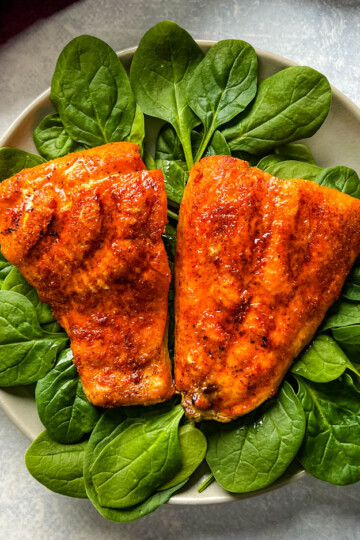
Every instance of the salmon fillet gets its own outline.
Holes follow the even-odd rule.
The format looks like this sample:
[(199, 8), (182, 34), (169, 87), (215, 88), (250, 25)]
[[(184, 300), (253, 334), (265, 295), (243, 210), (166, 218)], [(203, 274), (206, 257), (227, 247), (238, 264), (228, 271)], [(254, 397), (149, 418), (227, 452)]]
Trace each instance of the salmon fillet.
[(338, 191), (304, 180), (281, 180), (248, 165), (243, 161), (231, 157), (215, 156), (203, 159), (192, 168), (180, 210), (175, 271), (175, 378), (177, 390), (182, 393), (182, 402), (188, 416), (195, 419), (213, 419), (225, 422), (251, 411), (274, 394), (293, 360), (310, 341), (329, 307), (338, 297), (345, 279), (360, 249), (360, 201)]
[(13, 264), (17, 266), (29, 283), (35, 287), (42, 301), (50, 304), (55, 317), (69, 335), (75, 363), (88, 399), (96, 405), (107, 407), (123, 405), (156, 403), (168, 399), (174, 392), (169, 356), (167, 350), (167, 301), (170, 278), (168, 262), (161, 236), (167, 219), (167, 204), (162, 171), (146, 171), (137, 146), (130, 143), (113, 143), (63, 157), (21, 172), (0, 184), (0, 236), (2, 253)]

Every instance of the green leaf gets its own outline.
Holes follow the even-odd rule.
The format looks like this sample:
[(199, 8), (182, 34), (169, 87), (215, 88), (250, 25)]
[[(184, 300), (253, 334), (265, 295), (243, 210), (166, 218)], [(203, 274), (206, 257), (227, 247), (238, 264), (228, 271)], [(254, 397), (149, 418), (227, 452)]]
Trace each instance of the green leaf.
[(353, 369), (353, 367), (346, 355), (339, 346), (334, 339), (327, 335), (317, 335), (307, 348), (303, 351), (294, 364), (291, 370), (294, 373), (302, 376), (314, 382), (323, 383), (329, 382), (341, 376), (347, 368)]
[(130, 72), (130, 79), (137, 102), (145, 114), (165, 120), (173, 126), (182, 144), (187, 165), (190, 170), (193, 163), (191, 148), (191, 131), (200, 122), (187, 104), (186, 97), (186, 89), (189, 81), (195, 69), (203, 57), (202, 51), (190, 35), (183, 29), (173, 22), (164, 21), (159, 23), (146, 32), (140, 42), (133, 59)]
[(140, 153), (142, 153), (143, 147), (143, 143), (145, 135), (145, 125), (144, 116), (140, 107), (136, 104), (135, 114), (133, 122), (130, 133), (126, 140), (133, 143), (138, 145), (140, 149)]
[(28, 449), (25, 455), (25, 463), (28, 470), (34, 478), (50, 490), (67, 496), (79, 498), (87, 498), (86, 494), (83, 473), (83, 466), (87, 441), (77, 444), (66, 445), (53, 441), (45, 430), (36, 438)]
[(355, 301), (360, 301), (360, 263), (359, 258), (355, 263), (344, 285), (342, 292), (342, 296), (347, 299)]
[(173, 359), (174, 357), (174, 350), (175, 338), (174, 334), (175, 326), (174, 299), (174, 268), (176, 248), (176, 229), (172, 224), (167, 224), (165, 232), (162, 236), (169, 261), (169, 266), (171, 271), (172, 277), (169, 289), (168, 300), (168, 349), (170, 358)]
[(12, 270), (14, 267), (6, 260), (4, 256), (0, 253), (0, 288), (1, 288), (5, 280), (8, 275)]
[(52, 439), (66, 444), (79, 442), (87, 433), (92, 431), (100, 417), (100, 411), (88, 401), (84, 393), (80, 379), (73, 361), (72, 349), (67, 349), (60, 354), (57, 364), (48, 374), (37, 382), (35, 395), (37, 408), (40, 419)]
[(204, 134), (202, 142), (195, 158), (197, 162), (203, 155), (208, 144), (216, 129), (223, 124), (231, 120), (245, 109), (255, 96), (257, 87), (257, 55), (252, 46), (241, 40), (230, 39), (221, 41), (213, 45), (205, 57), (195, 70), (187, 86), (187, 102), (195, 113), (201, 120), (204, 127)]
[(231, 150), (243, 150), (255, 154), (266, 153), (279, 146), (287, 144), (298, 139), (312, 136), (320, 127), (328, 114), (331, 103), (331, 88), (325, 76), (309, 67), (303, 66), (296, 66), (287, 68), (264, 80), (259, 86), (257, 95), (251, 106), (247, 109), (226, 128), (223, 133), (229, 144)]
[(170, 480), (164, 485), (159, 488), (159, 490), (165, 490), (173, 487), (188, 479), (198, 467), (205, 457), (207, 446), (207, 442), (205, 437), (201, 431), (190, 424), (185, 424), (179, 428), (179, 440), (181, 448), (182, 460), (182, 467), (175, 477)]
[[(332, 334), (335, 340), (338, 342), (349, 358), (355, 362), (359, 362), (360, 354), (360, 325), (351, 325), (353, 326), (337, 327), (332, 329)], [(354, 370), (356, 368), (351, 368)], [(357, 371), (354, 372), (358, 373)]]
[(342, 300), (339, 300), (333, 304), (327, 313), (322, 325), (321, 328), (322, 331), (338, 327), (360, 324), (360, 304)]
[(348, 374), (344, 374), (340, 379), (326, 384), (322, 384), (306, 381), (300, 377), (296, 377), (299, 386), (298, 397), (304, 410), (306, 418), (306, 431), (303, 443), (298, 455), (299, 460), (307, 472), (320, 479), (338, 485), (347, 485), (360, 480), (360, 395)]
[(180, 140), (176, 133), (175, 129), (169, 124), (164, 124), (160, 130), (157, 138), (156, 145), (156, 149), (155, 158), (164, 160), (173, 161), (185, 161), (185, 157)]
[(286, 469), (295, 456), (301, 444), (305, 429), (305, 418), (300, 404), (292, 388), (288, 382), (284, 382), (276, 398), (266, 402), (254, 412), (227, 424), (221, 424), (214, 422), (206, 422), (202, 426), (208, 441), (207, 462), (218, 483), (230, 492), (243, 493), (261, 489), (273, 483)]
[(264, 159), (259, 163), (258, 167), (272, 175), (282, 179), (292, 179), (299, 178), (316, 181), (322, 171), (321, 168), (313, 164), (300, 161), (291, 160), (274, 162), (275, 160), (266, 163), (266, 168), (263, 168), (264, 163)]
[(321, 185), (338, 190), (351, 196), (356, 198), (360, 198), (360, 180), (358, 175), (353, 169), (343, 166), (334, 167), (323, 169), (316, 179), (316, 182)]
[(40, 156), (21, 150), (13, 148), (8, 147), (0, 148), (0, 182), (14, 175), (22, 170), (26, 168), (31, 168), (45, 162), (45, 160)]
[(135, 101), (126, 72), (116, 54), (106, 43), (99, 39), (91, 36), (84, 35), (75, 38), (63, 49), (57, 62), (51, 85), (51, 99), (57, 109), (66, 131), (74, 141), (90, 146), (97, 146), (105, 143), (125, 140), (130, 134), (135, 114)]
[(41, 302), (36, 291), (26, 280), (15, 266), (13, 266), (2, 284), (1, 289), (16, 292), (26, 297), (34, 306), (37, 313), (38, 320), (41, 325), (55, 322), (55, 319), (52, 313), (49, 305)]
[(222, 155), (226, 155), (231, 156), (231, 152), (228, 144), (225, 138), (221, 132), (217, 130), (214, 133), (205, 151), (204, 156)]
[(180, 405), (171, 408), (167, 405), (158, 407), (128, 407), (106, 411), (99, 421), (91, 435), (90, 441), (96, 440), (96, 447), (91, 449), (93, 456), (90, 469), (91, 481), (97, 495), (100, 505), (112, 508), (124, 508), (138, 504), (150, 497), (159, 487), (178, 473), (181, 467), (181, 451), (178, 436), (178, 425), (184, 411)]
[(57, 355), (68, 343), (68, 339), (65, 333), (48, 333), (43, 331), (39, 324), (35, 308), (27, 298), (15, 292), (9, 291), (0, 291), (0, 386), (12, 386), (29, 384), (43, 377), (54, 365)]
[(315, 165), (316, 163), (312, 154), (310, 150), (306, 145), (298, 143), (292, 143), (277, 147), (274, 151), (276, 155), (278, 155), (285, 159), (289, 159), (311, 163)]
[(155, 167), (162, 170), (164, 177), (165, 188), (168, 200), (180, 204), (183, 196), (188, 177), (187, 167), (185, 163), (175, 161), (159, 160), (159, 159), (155, 161)]
[(43, 119), (35, 130), (33, 135), (33, 139), (36, 147), (39, 152), (45, 159), (50, 160), (58, 158), (66, 155), (69, 153), (84, 150), (86, 146), (76, 142), (68, 135), (58, 114), (50, 114)]

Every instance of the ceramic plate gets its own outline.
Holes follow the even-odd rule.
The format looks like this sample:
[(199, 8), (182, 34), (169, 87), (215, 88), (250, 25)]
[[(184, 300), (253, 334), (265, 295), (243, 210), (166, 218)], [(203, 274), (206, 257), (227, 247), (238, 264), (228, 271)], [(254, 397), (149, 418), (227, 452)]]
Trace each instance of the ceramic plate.
[[(344, 165), (351, 167), (360, 172), (360, 153), (358, 148), (360, 137), (360, 109), (356, 106), (338, 90), (333, 87), (333, 100), (330, 112), (325, 122), (316, 135), (307, 141), (318, 164), (325, 167)], [(198, 469), (192, 479), (183, 490), (173, 496), (170, 501), (171, 504), (200, 504), (219, 503), (254, 496), (279, 487), (301, 477), (305, 472), (298, 465), (294, 465), (275, 483), (266, 489), (243, 495), (234, 495), (227, 492), (214, 482), (201, 495), (197, 491), (197, 486), (209, 475), (209, 471), (205, 465)], [(31, 441), (44, 429), (38, 417), (34, 396), (34, 388), (24, 387), (0, 389), (0, 404), (8, 416)], [(49, 98), (50, 90), (48, 89), (35, 100), (19, 117), (8, 130), (0, 142), (0, 146), (10, 146), (37, 153), (32, 138), (33, 130), (44, 116), (54, 111)], [(294, 63), (284, 58), (262, 50), (257, 50), (259, 61), (259, 75), (261, 80)], [(118, 55), (126, 68), (128, 69), (136, 48), (121, 51)], [(204, 51), (208, 50), (215, 42), (197, 41)]]

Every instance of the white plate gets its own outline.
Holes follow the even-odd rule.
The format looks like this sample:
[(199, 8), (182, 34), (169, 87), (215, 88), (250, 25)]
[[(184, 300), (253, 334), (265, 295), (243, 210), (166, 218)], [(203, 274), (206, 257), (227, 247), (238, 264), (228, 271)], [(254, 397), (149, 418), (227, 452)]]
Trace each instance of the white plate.
[[(308, 141), (317, 163), (321, 166), (345, 165), (351, 167), (360, 172), (360, 154), (359, 150), (360, 130), (360, 109), (356, 106), (338, 90), (333, 87), (333, 100), (329, 116), (317, 134)], [(289, 470), (275, 483), (269, 488), (248, 494), (236, 495), (227, 492), (214, 482), (201, 495), (197, 491), (197, 487), (207, 476), (209, 472), (205, 466), (195, 474), (195, 478), (180, 492), (171, 498), (170, 503), (175, 504), (200, 504), (219, 503), (254, 496), (279, 487), (301, 477), (305, 472), (295, 465)], [(31, 441), (44, 429), (38, 417), (32, 390), (28, 388), (20, 387), (0, 390), (0, 405), (12, 421)], [(35, 100), (18, 118), (12, 125), (0, 142), (0, 146), (10, 146), (37, 153), (32, 138), (33, 130), (44, 116), (54, 111), (49, 98), (50, 92), (49, 88)], [(259, 61), (259, 72), (261, 80), (294, 63), (284, 58), (262, 50), (257, 50)], [(128, 68), (136, 48), (121, 51), (118, 55), (126, 68)], [(215, 42), (203, 41), (197, 41), (205, 52)]]

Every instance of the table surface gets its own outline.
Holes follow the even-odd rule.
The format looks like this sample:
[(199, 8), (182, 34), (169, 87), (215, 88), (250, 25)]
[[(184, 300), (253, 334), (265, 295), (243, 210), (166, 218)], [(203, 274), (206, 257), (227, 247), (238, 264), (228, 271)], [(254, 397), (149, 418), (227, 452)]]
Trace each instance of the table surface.
[[(333, 84), (360, 106), (360, 4), (358, 0), (216, 0), (134, 0), (130, 3), (119, 0), (87, 0), (76, 2), (48, 18), (39, 21), (0, 47), (0, 131), (1, 135), (29, 103), (49, 86), (57, 57), (65, 44), (75, 36), (86, 33), (102, 38), (116, 50), (136, 45), (145, 31), (159, 20), (171, 19), (183, 26), (197, 39), (241, 38), (256, 46), (287, 57), (300, 64), (310, 65), (325, 74)], [(134, 523), (117, 524), (104, 520), (86, 500), (75, 500), (57, 495), (45, 489), (28, 474), (23, 458), (29, 442), (0, 410), (0, 539), (92, 539), (98, 538), (131, 540), (136, 539), (233, 539), (324, 539), (357, 540), (360, 536), (360, 484), (342, 488), (329, 485), (307, 476), (298, 482), (259, 497), (223, 505), (201, 506), (163, 506), (156, 512)]]

